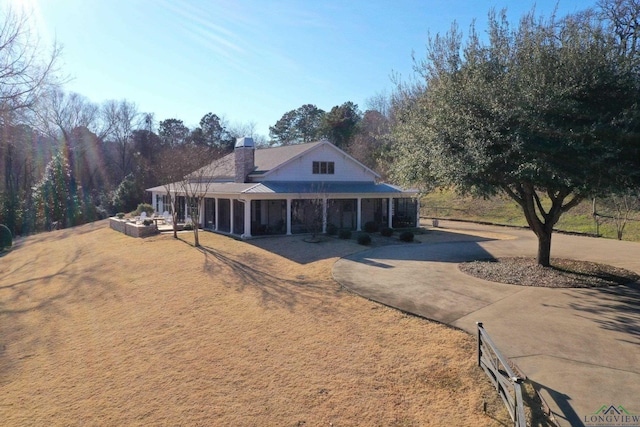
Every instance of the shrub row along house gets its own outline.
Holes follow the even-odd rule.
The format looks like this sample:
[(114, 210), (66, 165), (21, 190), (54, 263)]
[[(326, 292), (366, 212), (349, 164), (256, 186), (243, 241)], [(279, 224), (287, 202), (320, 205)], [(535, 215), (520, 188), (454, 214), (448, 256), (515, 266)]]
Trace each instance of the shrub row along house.
[(197, 215), (190, 216), (198, 219), (202, 228), (246, 238), (254, 236), (325, 232), (329, 229), (361, 230), (366, 223), (373, 223), (380, 227), (415, 227), (418, 223), (418, 207), (417, 191), (401, 189), (395, 186), (377, 182), (379, 175), (328, 141), (258, 149), (251, 138), (239, 138), (232, 153), (215, 161), (190, 175), (187, 185), (172, 183), (148, 189), (152, 194), (152, 202), (157, 212), (170, 211), (170, 201), (175, 199), (178, 221), (184, 222), (191, 209), (198, 209)]

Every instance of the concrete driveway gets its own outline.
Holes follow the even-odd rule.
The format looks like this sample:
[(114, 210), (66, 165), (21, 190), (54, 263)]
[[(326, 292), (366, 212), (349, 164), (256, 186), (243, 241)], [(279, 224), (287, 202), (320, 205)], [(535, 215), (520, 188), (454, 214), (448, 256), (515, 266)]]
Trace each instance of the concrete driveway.
[[(604, 405), (622, 406), (631, 414), (640, 415), (640, 284), (607, 288), (573, 289), (533, 288), (495, 283), (471, 277), (458, 271), (458, 263), (476, 259), (511, 256), (535, 256), (538, 242), (532, 232), (518, 229), (441, 221), (435, 242), (382, 247), (351, 255), (338, 261), (333, 268), (334, 278), (344, 286), (367, 298), (475, 333), (477, 320), (483, 322), (486, 330), (503, 353), (517, 364), (533, 383), (551, 408), (560, 425), (573, 426), (590, 425), (591, 416)], [(640, 243), (555, 234), (552, 245), (552, 257), (570, 258), (610, 264), (640, 273)]]

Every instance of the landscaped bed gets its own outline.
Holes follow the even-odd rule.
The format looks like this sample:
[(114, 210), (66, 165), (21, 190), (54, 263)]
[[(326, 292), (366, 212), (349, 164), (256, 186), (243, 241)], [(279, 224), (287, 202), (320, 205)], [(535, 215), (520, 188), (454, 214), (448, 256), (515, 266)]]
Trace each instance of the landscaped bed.
[(543, 267), (537, 264), (535, 258), (511, 257), (491, 260), (469, 262), (460, 264), (460, 270), (475, 277), (495, 282), (527, 286), (563, 288), (601, 287), (628, 284), (640, 280), (640, 276), (631, 271), (607, 265), (584, 261), (564, 259), (552, 259), (550, 267)]
[[(330, 270), (337, 257), (367, 248), (352, 240), (331, 239), (319, 244), (304, 243), (301, 236), (258, 239), (249, 243), (210, 233), (201, 233), (202, 251), (191, 247), (192, 235), (160, 235), (136, 240), (110, 230), (106, 221), (26, 238), (2, 259), (0, 277), (0, 377), (2, 425), (36, 425), (330, 425), (339, 426), (506, 425), (511, 424), (501, 401), (476, 363), (474, 338), (460, 331), (397, 312), (344, 291), (332, 280)], [(299, 252), (313, 247), (314, 257), (287, 257), (288, 251)], [(481, 411), (486, 400), (489, 416)]]

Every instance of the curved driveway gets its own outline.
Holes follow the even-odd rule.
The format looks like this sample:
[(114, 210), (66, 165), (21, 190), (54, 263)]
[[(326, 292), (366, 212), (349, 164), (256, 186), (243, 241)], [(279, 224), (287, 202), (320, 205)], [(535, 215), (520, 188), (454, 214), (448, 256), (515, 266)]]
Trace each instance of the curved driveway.
[[(425, 237), (431, 242), (409, 245), (385, 246), (351, 255), (338, 261), (333, 268), (334, 278), (344, 286), (367, 298), (474, 333), (477, 321), (482, 321), (487, 331), (502, 352), (519, 366), (546, 400), (560, 425), (583, 426), (602, 405), (622, 406), (631, 414), (640, 415), (640, 284), (607, 288), (569, 289), (536, 288), (501, 284), (475, 278), (459, 272), (457, 264), (468, 260), (509, 256), (536, 256), (537, 242), (532, 231), (474, 224), (441, 221), (441, 228), (431, 230)], [(553, 234), (552, 257), (572, 258), (615, 265), (640, 273), (640, 243)]]

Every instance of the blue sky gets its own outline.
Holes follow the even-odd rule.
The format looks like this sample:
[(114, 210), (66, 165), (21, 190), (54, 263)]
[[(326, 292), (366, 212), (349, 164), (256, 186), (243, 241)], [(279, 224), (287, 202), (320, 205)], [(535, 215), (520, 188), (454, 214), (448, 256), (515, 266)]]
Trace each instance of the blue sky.
[[(515, 20), (535, 4), (537, 13), (548, 16), (553, 10), (557, 0), (520, 1), (488, 0), (305, 1), (211, 0), (174, 1), (166, 0), (8, 0), (32, 11), (32, 20), (43, 42), (57, 40), (63, 47), (61, 69), (72, 78), (65, 86), (66, 91), (77, 92), (98, 103), (111, 99), (126, 99), (135, 103), (140, 112), (153, 112), (157, 121), (176, 117), (191, 127), (196, 126), (203, 115), (211, 111), (231, 123), (255, 123), (257, 133), (268, 136), (268, 129), (286, 112), (309, 102), (325, 110), (348, 101), (356, 102), (364, 111), (368, 99), (375, 95), (393, 91), (392, 74), (397, 73), (406, 79), (412, 76), (412, 52), (424, 57), (427, 34), (445, 33), (455, 19), (464, 31), (475, 17), (478, 29), (483, 30), (489, 9), (507, 7), (509, 16)], [(559, 15), (582, 10), (596, 1), (558, 0)]]

